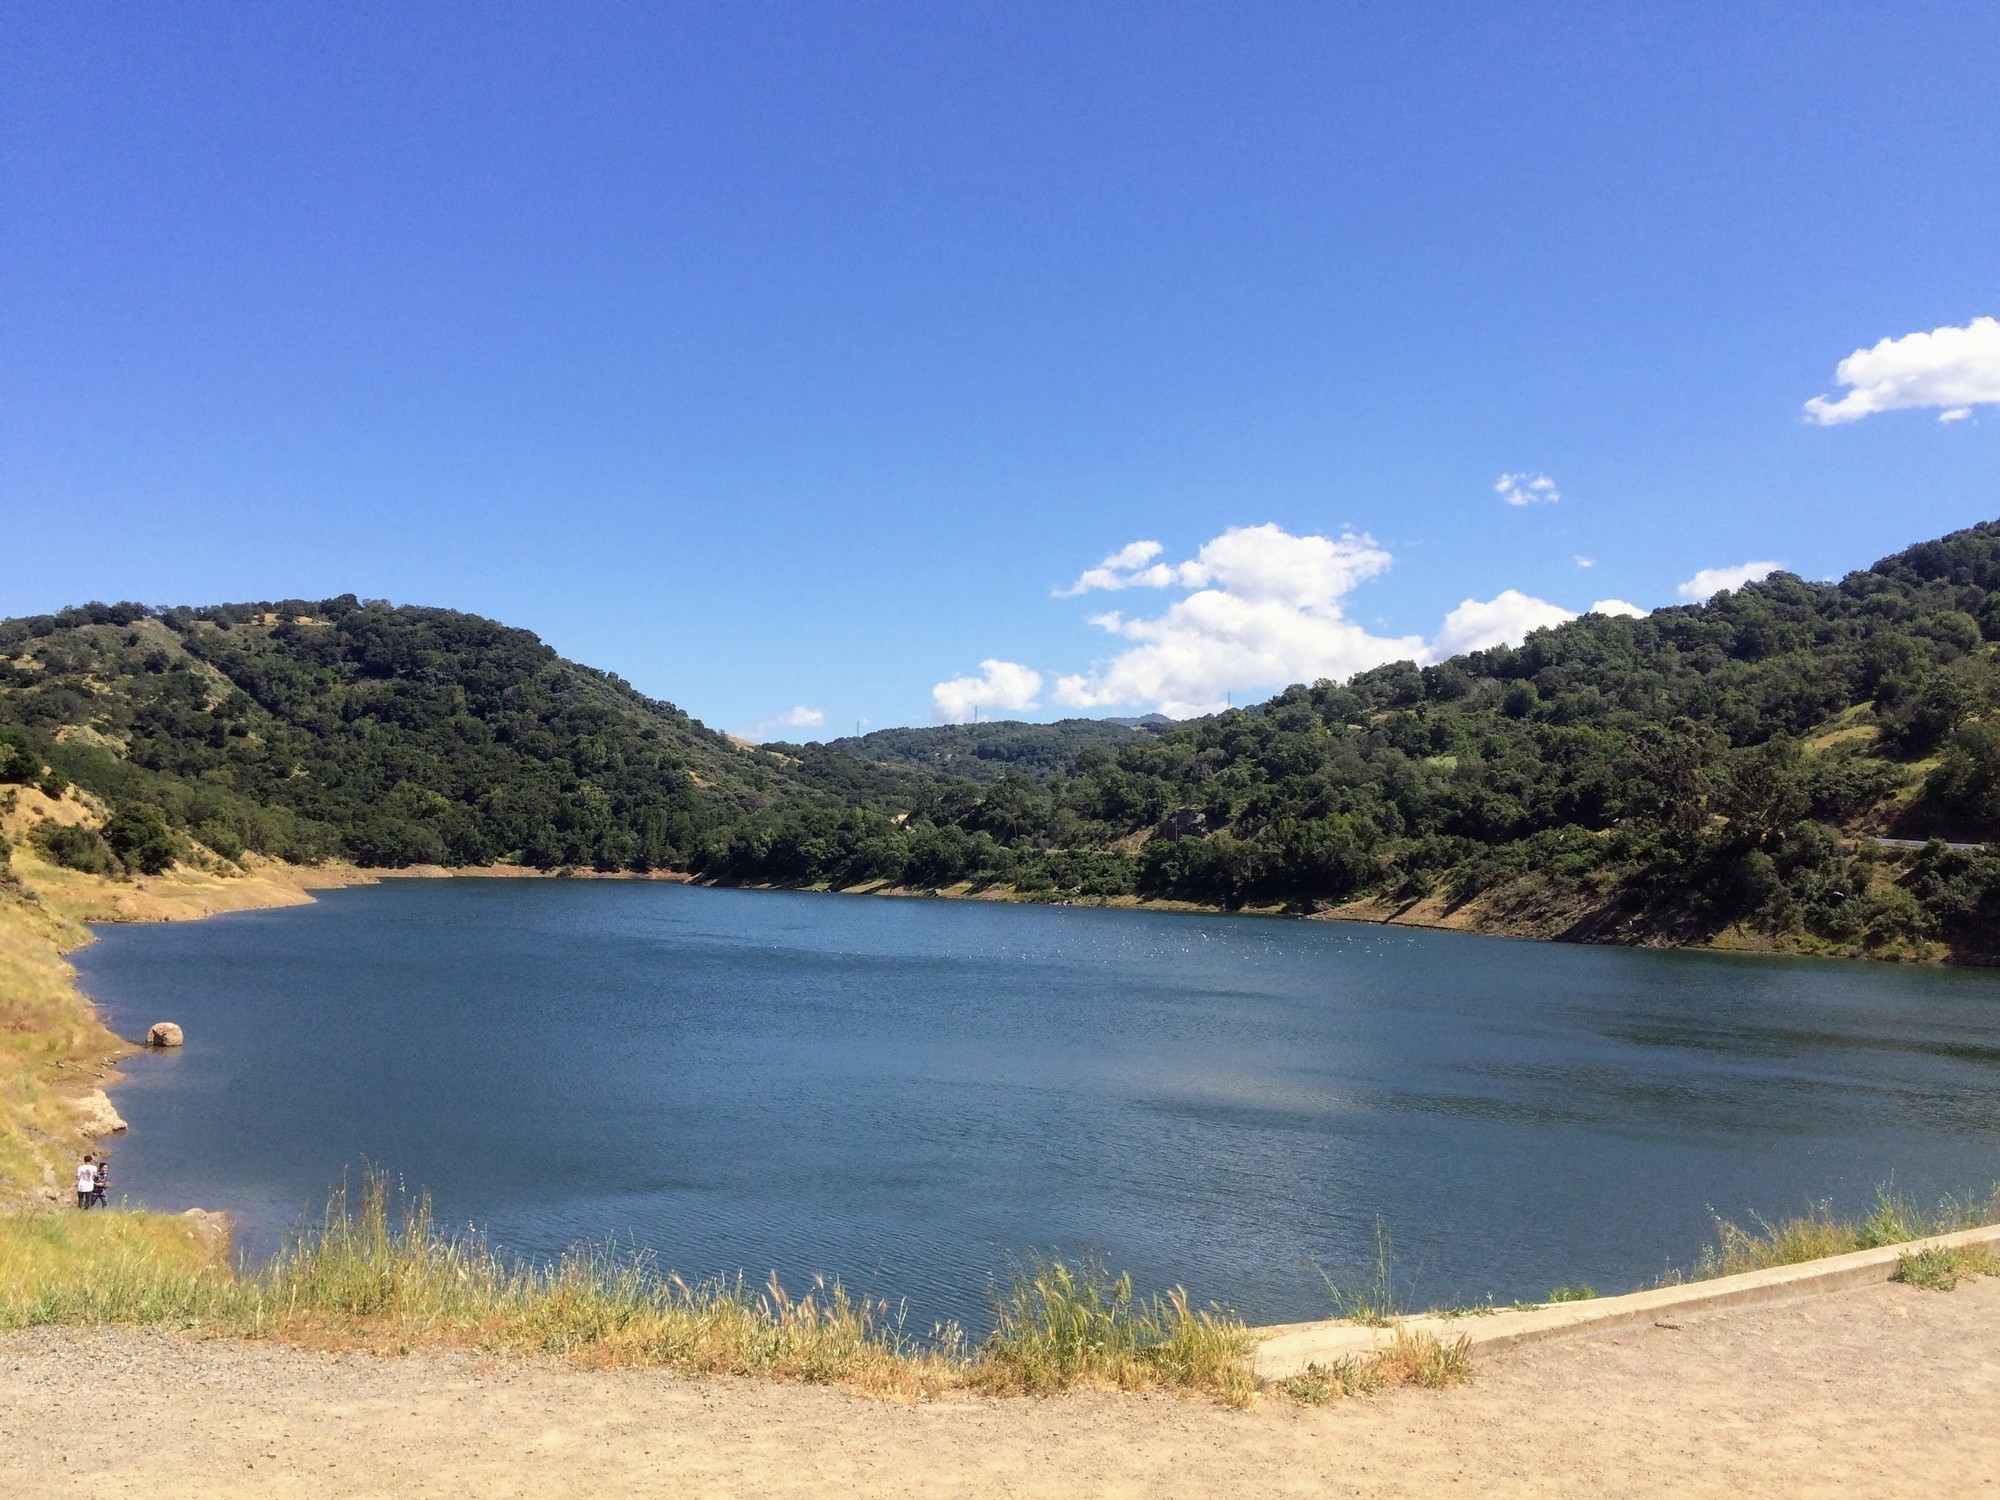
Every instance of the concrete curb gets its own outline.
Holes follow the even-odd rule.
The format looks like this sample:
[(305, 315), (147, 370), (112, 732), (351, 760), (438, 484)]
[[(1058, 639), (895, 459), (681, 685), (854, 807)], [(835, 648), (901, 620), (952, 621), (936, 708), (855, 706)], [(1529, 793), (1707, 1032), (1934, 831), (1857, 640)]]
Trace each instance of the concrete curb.
[(1340, 1320), (1252, 1329), (1259, 1341), (1249, 1359), (1259, 1380), (1278, 1380), (1300, 1372), (1313, 1363), (1328, 1364), (1346, 1356), (1365, 1355), (1392, 1342), (1399, 1332), (1432, 1334), (1447, 1342), (1463, 1337), (1475, 1348), (1486, 1350), (1658, 1321), (1669, 1315), (1765, 1303), (1891, 1280), (1902, 1256), (1927, 1249), (2000, 1244), (2000, 1224), (1813, 1261), (1601, 1299), (1455, 1316), (1425, 1314), (1378, 1328)]

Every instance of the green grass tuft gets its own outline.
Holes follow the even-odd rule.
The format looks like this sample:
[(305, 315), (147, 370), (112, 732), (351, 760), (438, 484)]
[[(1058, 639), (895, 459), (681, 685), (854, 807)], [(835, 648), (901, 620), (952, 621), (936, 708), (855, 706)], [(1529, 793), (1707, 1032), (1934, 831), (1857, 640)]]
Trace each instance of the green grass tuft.
[(1933, 1246), (1920, 1251), (1901, 1253), (1893, 1279), (1925, 1290), (1950, 1291), (1962, 1281), (1979, 1275), (2000, 1275), (2000, 1261), (1989, 1246), (1971, 1246), (1952, 1248)]
[(1922, 1211), (1885, 1189), (1879, 1190), (1875, 1207), (1859, 1221), (1836, 1220), (1825, 1202), (1814, 1206), (1806, 1214), (1773, 1223), (1757, 1218), (1752, 1229), (1716, 1218), (1717, 1244), (1704, 1251), (1690, 1278), (1699, 1280), (1815, 1260), (1866, 1249), (1881, 1248), (2000, 1221), (2000, 1185), (1984, 1198), (1946, 1197), (1935, 1210)]
[(1362, 1280), (1343, 1285), (1322, 1271), (1321, 1275), (1338, 1316), (1365, 1326), (1386, 1327), (1405, 1312), (1395, 1288), (1393, 1238), (1384, 1219), (1378, 1215), (1375, 1226), (1375, 1254), (1373, 1263)]
[(1138, 1298), (1128, 1275), (1113, 1276), (1090, 1260), (1074, 1268), (1060, 1260), (1032, 1257), (1017, 1266), (1007, 1291), (996, 1299), (996, 1327), (978, 1353), (978, 1383), (984, 1387), (1037, 1394), (1086, 1386), (1144, 1389), (1157, 1387), (1207, 1390), (1236, 1403), (1246, 1402), (1256, 1386), (1244, 1361), (1250, 1341), (1243, 1323), (1221, 1308), (1195, 1310), (1178, 1287), (1164, 1297)]

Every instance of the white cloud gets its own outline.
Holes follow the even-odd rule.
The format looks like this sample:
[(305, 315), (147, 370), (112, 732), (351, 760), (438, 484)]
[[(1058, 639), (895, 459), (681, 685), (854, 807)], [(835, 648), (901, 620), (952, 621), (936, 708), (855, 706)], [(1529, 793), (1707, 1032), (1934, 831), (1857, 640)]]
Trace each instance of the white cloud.
[(943, 722), (959, 722), (972, 718), (976, 710), (999, 709), (1018, 712), (1033, 710), (1043, 681), (1041, 673), (1019, 664), (996, 659), (986, 659), (980, 663), (982, 676), (962, 677), (938, 683), (931, 689), (936, 713)]
[(1148, 703), (1177, 718), (1221, 709), (1229, 691), (1346, 676), (1389, 661), (1422, 656), (1427, 648), (1421, 637), (1379, 638), (1343, 617), (1342, 600), (1356, 585), (1390, 567), (1390, 555), (1364, 534), (1294, 536), (1274, 524), (1232, 529), (1204, 544), (1196, 559), (1172, 567), (1152, 561), (1158, 552), (1126, 549), (1079, 579), (1076, 589), (1132, 586), (1097, 582), (1092, 576), (1127, 557), (1194, 591), (1154, 618), (1126, 619), (1116, 612), (1094, 616), (1089, 622), (1134, 644), (1092, 673), (1060, 677), (1054, 693), (1057, 703), (1082, 708)]
[(1596, 559), (1578, 553), (1573, 559), (1576, 566), (1582, 569), (1589, 569), (1596, 565)]
[[(1521, 641), (1530, 631), (1574, 620), (1577, 612), (1510, 588), (1487, 600), (1465, 599), (1445, 617), (1434, 637), (1378, 635), (1346, 617), (1347, 596), (1392, 565), (1391, 555), (1366, 534), (1294, 535), (1270, 523), (1231, 529), (1207, 542), (1192, 560), (1167, 564), (1157, 543), (1138, 542), (1113, 553), (1061, 594), (1070, 596), (1100, 589), (1177, 586), (1189, 592), (1155, 615), (1134, 618), (1117, 609), (1088, 616), (1088, 623), (1116, 638), (1119, 649), (1088, 672), (1060, 675), (1051, 696), (1061, 706), (1082, 709), (1144, 704), (1177, 718), (1216, 712), (1229, 696), (1325, 678), (1339, 680), (1398, 659), (1427, 664), (1452, 655)], [(1043, 676), (1016, 663), (983, 661), (984, 676), (939, 683), (932, 692), (941, 719), (964, 719), (978, 706), (1031, 710)], [(1717, 589), (1765, 575), (1779, 564), (1757, 563), (1704, 573)], [(1646, 611), (1622, 599), (1602, 599), (1589, 606), (1593, 613), (1638, 616)]]
[(1431, 645), (1431, 655), (1439, 659), (1504, 644), (1517, 644), (1535, 629), (1556, 626), (1576, 617), (1573, 612), (1513, 589), (1506, 589), (1489, 601), (1467, 599), (1447, 614), (1440, 630)]
[(1520, 507), (1538, 503), (1555, 503), (1562, 497), (1554, 481), (1546, 474), (1530, 474), (1524, 471), (1520, 473), (1503, 473), (1494, 486), (1494, 490), (1508, 505)]
[(1858, 349), (1838, 364), (1835, 380), (1849, 390), (1836, 401), (1820, 395), (1804, 403), (1808, 419), (1820, 425), (1838, 425), (1880, 412), (1912, 408), (1945, 408), (1940, 421), (1961, 421), (1973, 405), (2000, 404), (2000, 320), (1982, 315), (1963, 327), (1949, 326), (1882, 340), (1870, 349)]
[(1204, 580), (1194, 572), (1196, 564), (1182, 564), (1178, 569), (1155, 561), (1164, 549), (1157, 541), (1134, 541), (1106, 557), (1098, 566), (1086, 570), (1070, 587), (1053, 591), (1057, 597), (1070, 597), (1094, 590), (1117, 590), (1135, 587), (1166, 587), (1177, 582), (1196, 587)]
[(771, 718), (761, 721), (749, 730), (743, 732), (742, 738), (758, 742), (771, 738), (774, 730), (817, 727), (825, 724), (826, 716), (825, 710), (803, 706), (795, 706), (790, 710)]
[(1754, 561), (1734, 566), (1699, 570), (1690, 580), (1677, 585), (1677, 591), (1683, 598), (1698, 602), (1706, 600), (1721, 591), (1738, 589), (1748, 583), (1761, 580), (1784, 566), (1780, 561)]

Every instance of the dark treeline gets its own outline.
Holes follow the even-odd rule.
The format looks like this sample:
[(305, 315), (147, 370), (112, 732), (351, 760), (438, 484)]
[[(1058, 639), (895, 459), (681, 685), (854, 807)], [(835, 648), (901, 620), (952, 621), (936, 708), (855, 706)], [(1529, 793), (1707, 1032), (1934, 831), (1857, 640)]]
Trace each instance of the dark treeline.
[(1850, 950), (1904, 951), (1941, 941), (1966, 954), (1992, 952), (2000, 906), (2000, 860), (1982, 850), (1884, 851), (1874, 834), (1984, 842), (2000, 833), (2000, 522), (1916, 547), (1830, 585), (1781, 574), (1710, 602), (1632, 619), (1588, 616), (1509, 647), (1291, 688), (1262, 706), (1144, 733), (1113, 727), (1001, 725), (879, 732), (858, 745), (743, 748), (607, 675), (565, 662), (530, 634), (459, 614), (339, 600), (174, 611), (98, 605), (0, 627), (0, 776), (58, 775), (226, 855), (240, 849), (383, 864), (484, 862), (682, 868), (729, 882), (944, 887), (968, 881), (1054, 895), (1167, 897), (1223, 905), (1485, 899), (1522, 930), (1693, 941), (1730, 927)]

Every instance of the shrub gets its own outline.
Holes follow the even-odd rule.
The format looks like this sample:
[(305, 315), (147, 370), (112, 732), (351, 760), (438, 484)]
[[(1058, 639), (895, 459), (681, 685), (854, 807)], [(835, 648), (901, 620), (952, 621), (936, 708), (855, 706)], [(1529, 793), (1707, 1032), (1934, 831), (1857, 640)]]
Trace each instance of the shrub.
[(218, 821), (209, 821), (201, 824), (195, 831), (195, 835), (202, 843), (216, 854), (226, 859), (240, 861), (244, 848), (243, 841), (232, 828)]
[(146, 874), (161, 874), (171, 867), (180, 854), (180, 843), (169, 828), (162, 813), (152, 805), (140, 803), (121, 808), (105, 825), (103, 839), (125, 864)]
[(120, 862), (104, 838), (97, 831), (78, 826), (42, 822), (33, 831), (31, 837), (48, 858), (60, 866), (95, 875), (113, 875), (121, 872)]
[(0, 784), (33, 782), (41, 773), (41, 759), (28, 748), (25, 737), (19, 734), (0, 731)]

